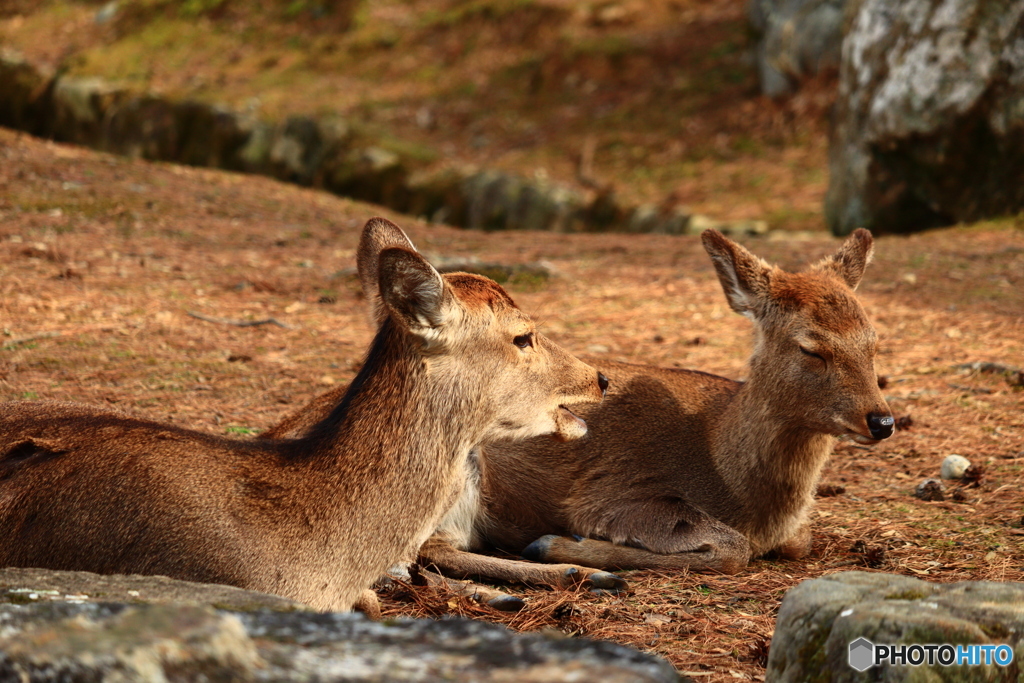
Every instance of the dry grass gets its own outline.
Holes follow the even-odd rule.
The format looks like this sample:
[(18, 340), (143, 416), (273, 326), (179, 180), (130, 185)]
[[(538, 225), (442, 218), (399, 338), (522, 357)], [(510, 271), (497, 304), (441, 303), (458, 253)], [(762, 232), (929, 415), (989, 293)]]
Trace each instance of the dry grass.
[[(371, 334), (351, 268), (358, 230), (379, 209), (260, 178), (130, 161), (0, 132), (0, 399), (66, 399), (119, 406), (149, 417), (235, 435), (265, 428), (330, 385), (350, 380)], [(622, 642), (665, 656), (679, 668), (710, 680), (760, 679), (776, 611), (784, 591), (803, 579), (850, 569), (896, 572), (936, 581), (1024, 579), (1024, 536), (1020, 490), (1024, 481), (1024, 422), (1019, 377), (954, 366), (979, 361), (1024, 366), (1024, 230), (1013, 220), (904, 237), (881, 237), (860, 294), (883, 340), (878, 364), (890, 405), (909, 427), (872, 449), (841, 443), (826, 471), (814, 518), (815, 552), (803, 561), (758, 560), (738, 576), (627, 572), (632, 591), (623, 598), (508, 587), (530, 603), (522, 614), (504, 615), (443, 593), (394, 593), (385, 600), (388, 614), (463, 614), (527, 630), (546, 628)], [(562, 275), (547, 282), (509, 285), (516, 302), (540, 320), (546, 333), (576, 353), (701, 369), (739, 378), (749, 347), (749, 323), (729, 311), (698, 240), (689, 237), (466, 232), (398, 219), (427, 253), (513, 263), (547, 259)], [(985, 468), (979, 484), (941, 502), (923, 502), (910, 495), (918, 480), (937, 475), (941, 459), (958, 452)], [(821, 234), (802, 241), (750, 240), (751, 249), (791, 269), (834, 250), (837, 242)], [(232, 320), (276, 319), (286, 324), (239, 327), (193, 319), (188, 312)]]

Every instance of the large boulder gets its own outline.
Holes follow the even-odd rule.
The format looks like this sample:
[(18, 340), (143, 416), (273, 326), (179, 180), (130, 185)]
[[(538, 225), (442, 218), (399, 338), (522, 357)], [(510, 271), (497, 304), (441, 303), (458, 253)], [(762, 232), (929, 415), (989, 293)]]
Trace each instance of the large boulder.
[(801, 80), (827, 70), (838, 69), (846, 0), (750, 0), (748, 7), (749, 24), (755, 37), (755, 56), (762, 92), (772, 98), (793, 92)]
[(1024, 0), (860, 0), (843, 44), (838, 97), (834, 116), (830, 154), (830, 181), (824, 210), (833, 233), (843, 235), (858, 227), (894, 232), (902, 232), (1007, 214), (1024, 209)]
[[(766, 683), (871, 681), (906, 682), (1016, 681), (1024, 650), (1024, 584), (987, 582), (935, 584), (904, 576), (862, 572), (846, 572), (806, 581), (788, 591), (781, 605), (769, 654)], [(875, 645), (917, 645), (963, 644), (1006, 645), (1013, 650), (1013, 665), (957, 665), (946, 667), (938, 663), (915, 666), (871, 665)]]
[(497, 625), (458, 619), (439, 621), (405, 619), (374, 623), (358, 614), (313, 614), (296, 602), (230, 587), (188, 583), (159, 577), (109, 577), (86, 573), (0, 569), (0, 681), (81, 683), (127, 681), (267, 681), (426, 682), (439, 681), (606, 681), (612, 683), (670, 683), (680, 678), (666, 661), (619, 645), (546, 634), (517, 634)]

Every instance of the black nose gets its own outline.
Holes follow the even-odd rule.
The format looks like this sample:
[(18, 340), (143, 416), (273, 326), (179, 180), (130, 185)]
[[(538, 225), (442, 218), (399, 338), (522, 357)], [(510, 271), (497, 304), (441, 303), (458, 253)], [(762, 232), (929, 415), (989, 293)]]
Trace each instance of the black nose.
[(867, 415), (867, 421), (871, 434), (873, 438), (879, 440), (887, 438), (893, 434), (895, 421), (893, 416), (873, 413)]
[(607, 377), (600, 373), (598, 373), (598, 383), (603, 395), (606, 394), (609, 385), (609, 381)]

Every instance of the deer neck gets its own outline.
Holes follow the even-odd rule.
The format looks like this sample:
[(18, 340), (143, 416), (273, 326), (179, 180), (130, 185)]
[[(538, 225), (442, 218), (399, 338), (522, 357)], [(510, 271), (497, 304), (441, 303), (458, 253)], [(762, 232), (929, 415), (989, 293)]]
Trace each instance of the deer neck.
[(400, 328), (387, 319), (381, 326), (362, 368), (339, 405), (330, 415), (310, 430), (304, 449), (313, 455), (309, 464), (319, 469), (336, 469), (349, 477), (353, 468), (371, 473), (375, 480), (389, 476), (405, 477), (427, 491), (454, 468), (461, 468), (472, 449), (483, 436), (487, 416), (479, 396), (479, 383), (472, 383), (461, 373), (448, 371), (439, 361), (422, 353)]
[(725, 410), (715, 438), (717, 467), (737, 504), (736, 517), (730, 524), (747, 535), (756, 551), (765, 552), (785, 540), (778, 536), (787, 536), (806, 515), (821, 471), (832, 449), (834, 437), (805, 426), (789, 404), (779, 396), (774, 377), (761, 375), (752, 369), (751, 375), (735, 395)]

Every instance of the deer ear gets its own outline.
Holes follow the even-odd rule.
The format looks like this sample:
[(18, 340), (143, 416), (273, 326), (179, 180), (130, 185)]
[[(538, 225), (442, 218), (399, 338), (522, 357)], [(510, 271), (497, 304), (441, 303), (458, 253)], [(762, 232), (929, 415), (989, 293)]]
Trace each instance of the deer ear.
[(751, 253), (716, 230), (710, 229), (704, 231), (701, 236), (704, 248), (711, 258), (719, 279), (731, 308), (735, 311), (749, 317), (754, 317), (769, 294), (769, 282), (768, 275), (770, 268), (765, 262)]
[(401, 247), (413, 252), (418, 251), (404, 232), (395, 224), (381, 217), (372, 217), (366, 224), (361, 235), (357, 253), (357, 270), (364, 294), (367, 300), (373, 322), (378, 325), (386, 318), (388, 313), (380, 295), (378, 262), (380, 253), (386, 248)]
[(834, 272), (852, 289), (856, 289), (873, 254), (873, 239), (871, 234), (867, 229), (859, 228), (852, 233), (835, 253), (816, 264), (815, 268)]
[(451, 317), (457, 304), (454, 297), (440, 274), (420, 254), (401, 247), (392, 247), (383, 250), (378, 257), (379, 289), (386, 313), (411, 332), (425, 338), (433, 336)]

